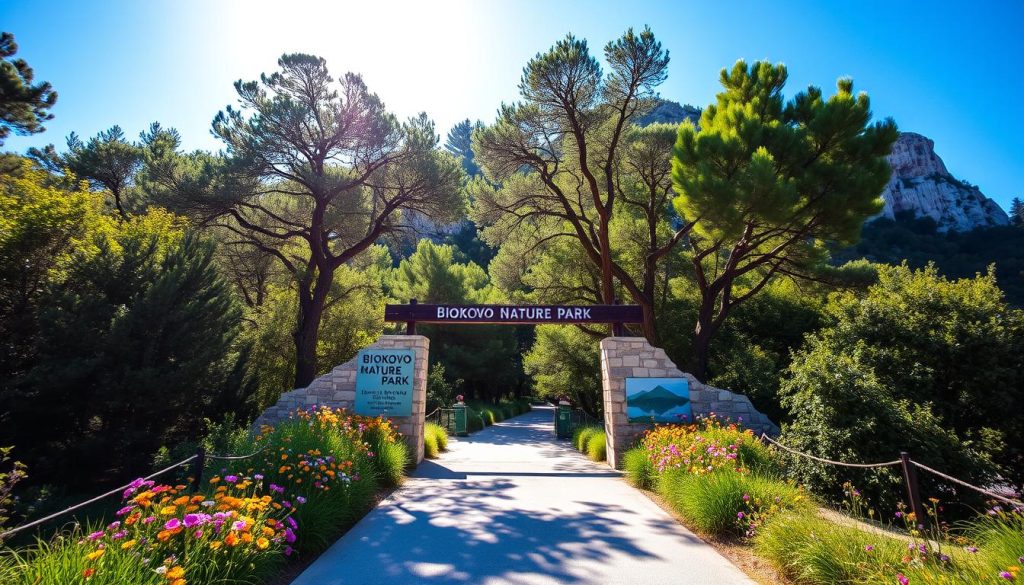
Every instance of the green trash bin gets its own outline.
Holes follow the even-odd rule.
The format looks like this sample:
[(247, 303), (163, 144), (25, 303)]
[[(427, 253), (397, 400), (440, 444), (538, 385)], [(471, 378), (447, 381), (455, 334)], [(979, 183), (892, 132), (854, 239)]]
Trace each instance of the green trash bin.
[(455, 434), (458, 436), (468, 436), (467, 409), (466, 405), (462, 403), (459, 403), (454, 406), (454, 420)]
[(560, 439), (566, 439), (571, 438), (572, 434), (571, 413), (571, 406), (569, 403), (560, 401), (556, 409), (556, 418), (555, 423), (556, 433), (556, 437)]

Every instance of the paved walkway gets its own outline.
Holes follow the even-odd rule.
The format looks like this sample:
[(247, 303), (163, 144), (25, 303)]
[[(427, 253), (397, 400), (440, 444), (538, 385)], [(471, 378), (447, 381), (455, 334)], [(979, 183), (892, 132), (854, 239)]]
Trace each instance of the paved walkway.
[(674, 584), (754, 584), (748, 577), (604, 464), (594, 464), (572, 449), (568, 442), (553, 439), (551, 409), (539, 408), (464, 438), (450, 441), (450, 451), (436, 460), (425, 460), (403, 486), (371, 512), (296, 579), (292, 585), (451, 583), (480, 584)]

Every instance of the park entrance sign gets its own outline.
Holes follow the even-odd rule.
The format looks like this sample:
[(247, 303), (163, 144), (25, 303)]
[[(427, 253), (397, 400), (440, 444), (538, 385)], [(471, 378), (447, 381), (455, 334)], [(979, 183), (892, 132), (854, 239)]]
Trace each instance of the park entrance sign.
[(534, 305), (529, 306), (509, 305), (462, 305), (418, 304), (415, 300), (406, 305), (385, 305), (385, 322), (407, 322), (407, 334), (415, 334), (415, 323), (444, 324), (512, 325), (533, 324), (610, 324), (615, 327), (618, 335), (622, 335), (622, 325), (628, 323), (641, 323), (643, 318), (641, 308), (635, 305), (596, 305), (574, 306)]
[(411, 349), (364, 349), (357, 354), (354, 412), (359, 415), (372, 416), (411, 416), (414, 390), (413, 386), (415, 362), (415, 352)]

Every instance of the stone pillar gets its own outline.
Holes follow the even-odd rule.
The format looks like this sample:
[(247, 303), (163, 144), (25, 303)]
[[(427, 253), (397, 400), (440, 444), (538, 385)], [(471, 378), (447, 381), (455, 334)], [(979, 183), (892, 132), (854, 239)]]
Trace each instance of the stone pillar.
[[(307, 387), (283, 393), (277, 403), (261, 414), (254, 423), (254, 428), (284, 420), (297, 409), (324, 406), (352, 410), (354, 406), (357, 363), (354, 359), (336, 367), (330, 372), (316, 379)], [(426, 388), (428, 369), (429, 338), (418, 335), (384, 335), (365, 349), (391, 349), (406, 348), (415, 350), (415, 361), (413, 387), (412, 414), (407, 417), (389, 417), (408, 445), (415, 464), (419, 464), (424, 456), (424, 435)]]
[(626, 409), (625, 378), (687, 378), (693, 417), (707, 416), (713, 413), (724, 420), (738, 422), (757, 433), (765, 432), (772, 435), (779, 434), (779, 428), (764, 415), (756, 410), (746, 396), (704, 385), (690, 374), (680, 371), (667, 356), (663, 349), (652, 346), (644, 338), (630, 337), (610, 337), (602, 340), (600, 344), (603, 398), (608, 464), (617, 469), (622, 467), (622, 458), (626, 450), (634, 446), (641, 434), (652, 427), (652, 423), (630, 423)]

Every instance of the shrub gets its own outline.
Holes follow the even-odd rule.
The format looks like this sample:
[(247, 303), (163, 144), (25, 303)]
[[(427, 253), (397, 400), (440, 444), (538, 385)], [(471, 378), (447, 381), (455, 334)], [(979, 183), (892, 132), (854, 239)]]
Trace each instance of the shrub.
[(601, 430), (599, 427), (593, 426), (583, 426), (581, 427), (577, 427), (573, 432), (572, 442), (575, 449), (581, 452), (585, 452), (586, 450), (587, 443), (593, 434)]
[(425, 429), (424, 436), (424, 456), (429, 459), (437, 458), (439, 454), (439, 447), (437, 443), (436, 436)]
[(448, 450), (448, 438), (447, 431), (442, 427), (435, 423), (426, 423), (424, 430), (425, 451), (427, 457), (434, 458), (438, 456), (439, 452)]
[(467, 427), (469, 432), (474, 432), (482, 430), (486, 426), (486, 422), (480, 412), (471, 407), (467, 406), (466, 408), (467, 420)]
[(653, 464), (648, 456), (647, 451), (642, 447), (635, 447), (624, 453), (624, 467), (627, 478), (631, 484), (638, 488), (650, 490), (654, 487), (655, 472)]
[(658, 490), (678, 512), (699, 530), (711, 534), (739, 534), (754, 535), (759, 524), (783, 509), (806, 508), (806, 498), (800, 489), (776, 479), (722, 469), (704, 473), (690, 473), (682, 469), (669, 469), (658, 478)]
[(591, 460), (600, 462), (606, 460), (606, 433), (602, 430), (598, 430), (590, 435), (586, 442), (586, 453)]

